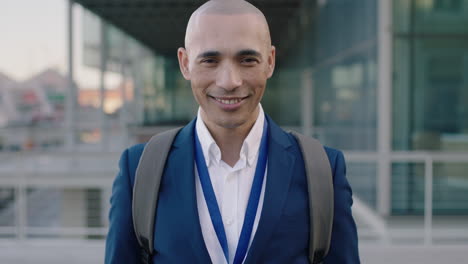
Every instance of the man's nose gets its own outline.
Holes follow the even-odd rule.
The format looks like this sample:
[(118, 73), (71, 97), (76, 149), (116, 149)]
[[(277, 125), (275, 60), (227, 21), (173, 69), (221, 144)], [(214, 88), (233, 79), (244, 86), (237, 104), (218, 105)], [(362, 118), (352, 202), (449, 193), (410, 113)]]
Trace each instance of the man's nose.
[(216, 83), (218, 87), (220, 87), (226, 90), (232, 90), (242, 85), (242, 81), (241, 75), (238, 68), (233, 65), (229, 63), (225, 63), (219, 70), (217, 77)]

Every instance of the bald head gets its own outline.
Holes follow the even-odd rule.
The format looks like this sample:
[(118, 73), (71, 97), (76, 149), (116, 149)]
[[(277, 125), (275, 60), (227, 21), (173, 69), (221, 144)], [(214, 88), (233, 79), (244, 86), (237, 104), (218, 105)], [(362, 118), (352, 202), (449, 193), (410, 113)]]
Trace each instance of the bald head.
[(200, 21), (204, 16), (215, 15), (219, 16), (248, 15), (253, 16), (257, 20), (262, 32), (266, 45), (271, 46), (271, 39), (268, 24), (264, 15), (260, 10), (248, 2), (243, 0), (210, 0), (198, 8), (191, 16), (187, 26), (185, 38), (185, 47), (189, 49), (191, 42), (198, 32), (204, 29), (200, 27)]

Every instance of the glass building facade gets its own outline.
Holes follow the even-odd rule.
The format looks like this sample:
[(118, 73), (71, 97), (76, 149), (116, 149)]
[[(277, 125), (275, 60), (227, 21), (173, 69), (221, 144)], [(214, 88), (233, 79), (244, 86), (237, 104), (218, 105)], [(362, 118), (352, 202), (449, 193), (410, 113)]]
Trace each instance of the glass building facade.
[[(274, 75), (269, 81), (262, 104), (267, 113), (283, 127), (295, 129), (318, 138), (325, 144), (350, 153), (351, 160), (348, 164), (348, 174), (356, 196), (372, 208), (379, 209), (379, 159), (352, 160), (352, 152), (378, 153), (379, 93), (379, 72), (383, 63), (379, 58), (380, 42), (379, 38), (380, 8), (378, 1), (370, 0), (357, 1), (341, 0), (304, 1), (300, 11), (290, 22), (286, 45), (278, 51), (279, 57)], [(392, 78), (391, 95), (391, 138), (385, 139), (391, 142), (391, 154), (428, 152), (438, 154), (468, 151), (468, 2), (454, 0), (401, 0), (392, 2), (391, 9), (386, 11), (392, 19), (390, 52), (393, 56), (390, 70)], [(139, 132), (146, 127), (172, 126), (185, 124), (194, 117), (198, 106), (193, 98), (189, 84), (180, 74), (176, 56), (165, 56), (142, 46), (142, 51), (133, 58), (131, 77), (136, 88), (135, 100), (141, 100), (141, 108), (132, 108), (141, 112), (141, 119), (134, 124)], [(385, 187), (388, 191), (388, 215), (418, 215), (424, 213), (424, 194), (425, 172), (423, 161), (403, 162), (390, 158), (389, 184)], [(435, 160), (433, 166), (434, 214), (468, 214), (468, 162), (440, 161)], [(110, 39), (114, 33), (109, 30)]]
[(467, 62), (468, 50), (468, 9), (466, 1), (443, 1), (439, 0), (427, 1), (394, 1), (394, 91), (393, 95), (395, 103), (399, 106), (394, 108), (393, 120), (394, 126), (393, 149), (398, 150), (442, 150), (451, 151), (464, 150), (468, 148), (466, 136), (468, 132), (468, 66)]
[[(333, 0), (329, 1), (306, 1), (300, 14), (290, 22), (291, 34), (286, 36), (290, 42), (281, 53), (274, 76), (270, 81), (262, 104), (267, 112), (280, 124), (316, 136), (326, 144), (346, 151), (377, 152), (378, 95), (379, 75), (378, 40), (379, 7), (377, 2), (372, 0), (358, 1)], [(462, 1), (416, 1), (393, 1), (391, 13), (394, 22), (392, 29), (392, 98), (391, 143), (391, 152), (424, 151), (450, 152), (468, 150), (467, 135), (467, 37), (468, 20), (466, 3)], [(195, 114), (197, 106), (193, 99), (189, 85), (180, 74), (175, 56), (162, 56), (150, 51), (152, 57), (146, 56), (138, 71), (142, 84), (143, 118), (140, 124), (144, 126), (176, 125), (188, 122)], [(421, 214), (424, 208), (424, 171), (422, 162), (408, 163), (391, 162), (390, 208), (392, 214)], [(468, 165), (462, 162), (435, 162), (434, 167), (434, 213), (463, 214), (467, 212), (466, 177), (463, 169)], [(350, 180), (357, 195), (372, 207), (377, 208), (378, 161), (349, 162)]]
[[(393, 111), (393, 129), (392, 146), (395, 151), (464, 152), (468, 150), (468, 2), (459, 0), (404, 1), (400, 0), (393, 3)], [(434, 213), (445, 214), (468, 214), (468, 163), (447, 161), (434, 163)], [(403, 164), (393, 165), (392, 192), (392, 211), (397, 214), (405, 214), (422, 213), (423, 207), (424, 170), (420, 164)]]

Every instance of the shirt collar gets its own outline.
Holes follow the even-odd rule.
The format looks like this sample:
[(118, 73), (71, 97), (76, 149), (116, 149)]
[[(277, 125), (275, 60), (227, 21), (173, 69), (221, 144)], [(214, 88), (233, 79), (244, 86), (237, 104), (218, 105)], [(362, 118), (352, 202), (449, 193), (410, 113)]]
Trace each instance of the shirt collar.
[[(240, 152), (240, 157), (239, 162), (235, 166), (241, 165), (241, 167), (249, 166), (253, 166), (253, 163), (258, 154), (261, 140), (263, 132), (263, 128), (265, 120), (264, 112), (260, 103), (259, 105), (259, 113), (253, 126), (243, 143)], [(221, 152), (219, 147), (214, 140), (202, 119), (199, 107), (196, 122), (196, 129), (206, 163), (207, 167), (209, 167), (214, 164), (220, 164), (221, 158)]]

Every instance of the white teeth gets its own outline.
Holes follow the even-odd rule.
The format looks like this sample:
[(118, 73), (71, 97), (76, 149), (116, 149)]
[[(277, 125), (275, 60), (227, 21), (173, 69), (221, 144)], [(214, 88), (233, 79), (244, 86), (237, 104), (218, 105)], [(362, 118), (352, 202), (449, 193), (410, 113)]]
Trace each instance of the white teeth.
[(240, 102), (242, 100), (240, 99), (232, 99), (228, 100), (216, 98), (214, 98), (218, 101), (224, 104), (235, 104)]

